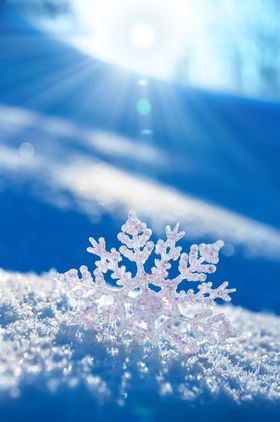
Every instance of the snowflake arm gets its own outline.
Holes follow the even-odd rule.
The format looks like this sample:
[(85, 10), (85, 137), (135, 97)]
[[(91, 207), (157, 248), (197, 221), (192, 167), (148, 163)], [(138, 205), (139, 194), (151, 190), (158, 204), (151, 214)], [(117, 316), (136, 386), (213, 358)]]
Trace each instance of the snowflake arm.
[(98, 241), (91, 237), (90, 236), (89, 240), (92, 246), (87, 248), (88, 252), (98, 256), (101, 260), (96, 261), (96, 268), (93, 274), (100, 283), (106, 284), (104, 277), (108, 270), (112, 272), (111, 277), (116, 281), (117, 285), (124, 286), (131, 285), (132, 281), (131, 273), (126, 271), (126, 266), (119, 266), (119, 262), (122, 260), (121, 255), (114, 247), (109, 253), (106, 249), (105, 239), (101, 237)]
[(118, 235), (118, 240), (123, 244), (119, 249), (120, 253), (128, 259), (136, 264), (137, 268), (137, 274), (136, 278), (139, 279), (144, 276), (144, 264), (148, 259), (152, 252), (154, 247), (154, 243), (149, 240), (151, 236), (152, 232), (148, 227), (137, 218), (134, 211), (130, 211), (128, 215), (128, 219), (126, 223), (122, 226), (122, 231)]
[(185, 253), (181, 255), (179, 263), (179, 269), (180, 273), (178, 277), (172, 281), (178, 284), (184, 280), (191, 281), (198, 281), (202, 282), (206, 281), (207, 274), (213, 274), (216, 270), (216, 265), (219, 261), (219, 251), (223, 246), (225, 242), (219, 240), (212, 244), (205, 244), (203, 243), (199, 245), (195, 244), (191, 246), (189, 255)]
[(168, 271), (171, 267), (170, 260), (176, 261), (179, 257), (181, 253), (182, 248), (175, 245), (186, 233), (182, 231), (178, 232), (179, 226), (178, 222), (172, 231), (171, 226), (166, 226), (166, 241), (158, 240), (155, 250), (156, 254), (160, 255), (160, 259), (155, 259), (155, 265), (151, 271), (151, 275), (149, 278), (150, 283), (161, 287), (163, 282), (167, 279), (168, 275)]

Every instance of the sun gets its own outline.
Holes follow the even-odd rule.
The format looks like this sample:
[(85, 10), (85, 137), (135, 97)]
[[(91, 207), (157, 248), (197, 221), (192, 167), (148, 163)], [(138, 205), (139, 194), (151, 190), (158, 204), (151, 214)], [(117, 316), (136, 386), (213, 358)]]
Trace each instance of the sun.
[(185, 37), (187, 10), (188, 0), (119, 0), (94, 0), (85, 0), (82, 2), (74, 1), (76, 15), (77, 15), (84, 35), (84, 39), (79, 38), (80, 46), (89, 53), (102, 60), (147, 75), (151, 75), (164, 78), (169, 77), (182, 50)]
[(132, 44), (137, 48), (142, 49), (148, 49), (152, 47), (156, 44), (156, 32), (153, 26), (144, 22), (145, 23), (139, 23), (134, 25), (131, 31), (130, 36)]

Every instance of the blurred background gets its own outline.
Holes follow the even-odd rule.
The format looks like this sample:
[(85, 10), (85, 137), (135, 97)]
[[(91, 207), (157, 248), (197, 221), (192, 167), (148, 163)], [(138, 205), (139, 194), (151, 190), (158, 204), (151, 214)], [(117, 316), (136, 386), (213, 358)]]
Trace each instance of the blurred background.
[(43, 272), (55, 267), (60, 272), (84, 264), (93, 267), (91, 258), (85, 254), (89, 236), (106, 236), (110, 247), (117, 242), (115, 237), (128, 209), (135, 209), (140, 217), (146, 220), (158, 236), (164, 233), (164, 225), (179, 222), (188, 235), (182, 245), (187, 248), (190, 242), (208, 242), (221, 238), (225, 241), (220, 267), (214, 278), (218, 281), (230, 280), (231, 286), (239, 289), (232, 303), (254, 310), (264, 310), (280, 313), (279, 288), (280, 258), (279, 181), (280, 104), (280, 3), (276, 0), (142, 0), (1, 0), (0, 5), (0, 267), (11, 270)]

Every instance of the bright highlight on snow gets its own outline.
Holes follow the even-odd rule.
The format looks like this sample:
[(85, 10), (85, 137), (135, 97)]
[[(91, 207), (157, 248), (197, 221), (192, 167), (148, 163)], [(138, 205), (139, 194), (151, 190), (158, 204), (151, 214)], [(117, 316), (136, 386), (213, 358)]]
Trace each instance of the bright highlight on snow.
[[(223, 313), (214, 313), (216, 298), (227, 302), (231, 300), (230, 295), (236, 289), (228, 289), (228, 282), (224, 282), (215, 289), (211, 282), (206, 282), (207, 275), (215, 272), (219, 257), (219, 251), (223, 246), (223, 241), (219, 240), (212, 244), (191, 245), (189, 254), (181, 252), (182, 248), (176, 245), (185, 233), (179, 231), (178, 223), (172, 230), (170, 226), (166, 226), (166, 240), (159, 239), (155, 245), (150, 239), (152, 232), (146, 225), (137, 218), (135, 212), (130, 211), (126, 222), (117, 238), (122, 244), (118, 250), (114, 248), (107, 250), (104, 238), (97, 240), (90, 238), (91, 246), (86, 250), (99, 257), (93, 274), (94, 279), (86, 266), (80, 266), (81, 278), (79, 278), (78, 271), (73, 269), (57, 277), (66, 286), (81, 312), (81, 320), (92, 326), (95, 331), (104, 333), (114, 331), (122, 340), (149, 343), (157, 347), (174, 347), (181, 352), (195, 353), (203, 343), (218, 344), (237, 334), (230, 328), (230, 323)], [(158, 255), (150, 272), (146, 270), (144, 265), (148, 260), (153, 251)], [(137, 269), (134, 276), (121, 262), (125, 258), (133, 263)], [(177, 275), (170, 277), (171, 261), (179, 261)], [(185, 289), (182, 285), (183, 281), (199, 283), (196, 289)], [(108, 272), (117, 287), (110, 286), (104, 278)]]

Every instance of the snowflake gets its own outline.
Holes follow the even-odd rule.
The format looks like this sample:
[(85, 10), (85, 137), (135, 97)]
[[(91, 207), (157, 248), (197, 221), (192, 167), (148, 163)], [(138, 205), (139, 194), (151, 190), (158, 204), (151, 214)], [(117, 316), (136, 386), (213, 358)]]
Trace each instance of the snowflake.
[[(73, 300), (81, 308), (82, 320), (101, 333), (109, 329), (121, 338), (129, 338), (141, 343), (151, 343), (158, 346), (167, 345), (184, 352), (194, 353), (201, 344), (206, 343), (213, 344), (220, 343), (235, 334), (224, 314), (215, 312), (216, 298), (227, 302), (231, 300), (230, 295), (236, 289), (228, 289), (228, 281), (223, 282), (218, 288), (213, 288), (212, 282), (206, 282), (207, 275), (215, 272), (219, 257), (219, 252), (224, 243), (220, 240), (212, 244), (191, 245), (189, 254), (181, 252), (182, 248), (176, 244), (186, 234), (179, 230), (179, 223), (173, 228), (166, 226), (166, 241), (159, 239), (155, 245), (150, 239), (152, 232), (147, 225), (139, 220), (134, 212), (130, 211), (126, 222), (117, 238), (122, 244), (118, 250), (114, 248), (107, 250), (104, 238), (97, 240), (90, 238), (91, 247), (86, 248), (88, 252), (98, 256), (93, 278), (86, 265), (80, 267), (81, 278), (75, 268), (58, 276), (59, 280), (63, 282)], [(154, 250), (157, 257), (150, 272), (146, 272), (144, 265)], [(136, 265), (135, 275), (128, 271), (126, 266), (119, 264), (124, 257)], [(172, 261), (179, 261), (177, 274), (173, 279), (169, 275)], [(197, 289), (185, 289), (187, 282), (198, 282)], [(104, 278), (108, 272), (116, 286), (109, 285)]]

